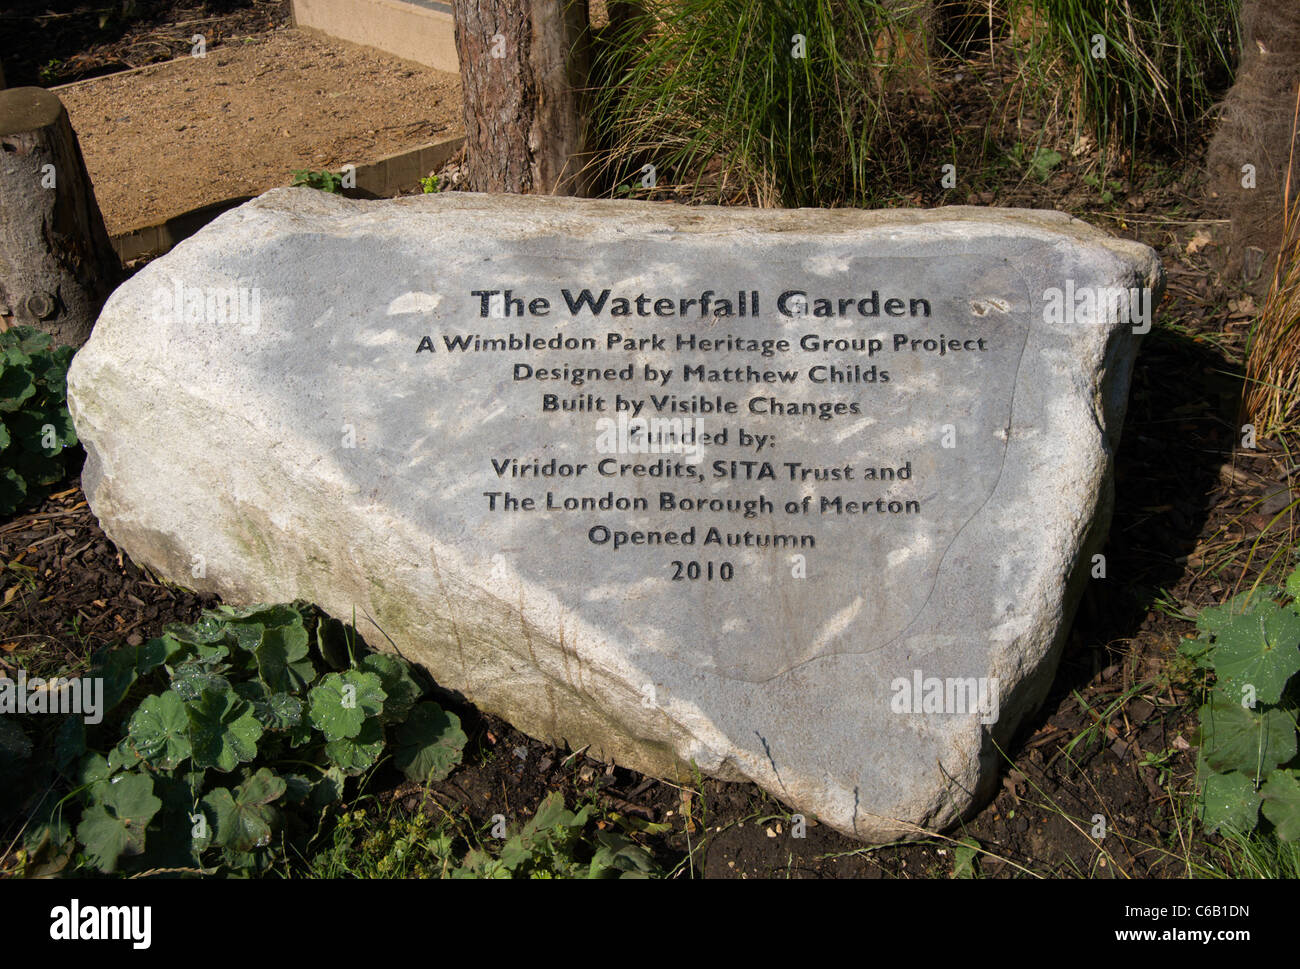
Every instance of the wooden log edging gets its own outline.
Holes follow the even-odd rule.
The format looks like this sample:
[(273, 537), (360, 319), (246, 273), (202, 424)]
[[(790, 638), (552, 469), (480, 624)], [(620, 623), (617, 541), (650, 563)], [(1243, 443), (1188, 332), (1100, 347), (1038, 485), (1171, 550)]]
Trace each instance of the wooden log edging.
[[(446, 164), (464, 144), (464, 135), (457, 135), (405, 151), (386, 156), (374, 162), (360, 165), (356, 169), (356, 189), (344, 191), (345, 195), (364, 198), (386, 198), (419, 186), (422, 177)], [(254, 196), (240, 196), (204, 205), (156, 224), (116, 235), (112, 239), (112, 246), (123, 263), (133, 260), (165, 254), (178, 243), (198, 231), (222, 213), (248, 200)]]

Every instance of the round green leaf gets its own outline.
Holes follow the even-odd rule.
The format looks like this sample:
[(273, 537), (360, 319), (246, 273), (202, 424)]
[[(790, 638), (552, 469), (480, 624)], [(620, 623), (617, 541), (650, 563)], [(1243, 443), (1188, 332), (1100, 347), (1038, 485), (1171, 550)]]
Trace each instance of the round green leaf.
[(303, 702), (298, 698), (286, 693), (267, 693), (259, 697), (245, 697), (252, 703), (255, 714), (266, 730), (289, 731), (301, 725), (303, 714)]
[(310, 716), (313, 723), (324, 734), (327, 742), (357, 737), (368, 718), (378, 716), (382, 711), (386, 697), (380, 677), (374, 673), (357, 670), (350, 670), (341, 674), (333, 673), (326, 675), (317, 686), (310, 691)]
[(295, 624), (266, 629), (254, 651), (260, 677), (272, 691), (283, 693), (301, 692), (315, 677), (315, 670), (309, 656), (309, 639), (307, 631), (299, 621)]
[(108, 764), (111, 771), (115, 773), (125, 769), (132, 769), (140, 765), (143, 761), (142, 756), (136, 751), (128, 737), (124, 737), (108, 754)]
[(1274, 771), (1261, 789), (1260, 793), (1263, 800), (1262, 809), (1265, 816), (1275, 826), (1278, 836), (1286, 841), (1292, 842), (1300, 840), (1300, 781), (1293, 770)]
[(0, 475), (0, 511), (6, 514), (21, 506), (27, 499), (28, 490), (25, 480), (12, 468), (6, 468)]
[(286, 782), (266, 768), (261, 768), (233, 792), (225, 788), (218, 788), (203, 798), (203, 803), (215, 817), (215, 842), (234, 851), (245, 852), (269, 845), (273, 829), (278, 819), (278, 813), (272, 804), (286, 793)]
[[(1285, 591), (1296, 600), (1300, 600), (1300, 567), (1297, 567), (1288, 577), (1285, 583)], [(1292, 610), (1300, 609), (1300, 602), (1292, 603)]]
[(1290, 760), (1297, 753), (1297, 733), (1291, 720), (1283, 711), (1276, 709), (1248, 709), (1217, 688), (1211, 695), (1210, 702), (1200, 709), (1202, 753), (1209, 765), (1219, 772), (1238, 771), (1252, 778), (1265, 776), (1277, 766)]
[(324, 748), (326, 755), (333, 764), (345, 773), (354, 774), (368, 769), (376, 763), (383, 754), (385, 739), (382, 726), (377, 718), (367, 719), (355, 738), (343, 738), (327, 743)]
[(1260, 703), (1273, 704), (1279, 701), (1287, 682), (1300, 668), (1300, 615), (1271, 601), (1259, 603), (1252, 612), (1235, 617), (1217, 632), (1213, 658), (1214, 667), (1221, 687), (1239, 694), (1241, 687), (1252, 686)]
[(114, 772), (113, 768), (105, 757), (97, 753), (87, 753), (79, 765), (79, 783), (89, 789), (92, 797), (95, 797), (98, 785), (105, 784)]
[(268, 629), (292, 624), (303, 625), (303, 617), (300, 611), (290, 604), (258, 604), (244, 607), (220, 605), (212, 612), (224, 622), (233, 624), (237, 623), (258, 624)]
[(212, 672), (209, 664), (196, 660), (188, 660), (175, 667), (172, 673), (170, 688), (187, 701), (196, 701), (206, 692), (217, 694), (225, 693), (231, 690), (231, 684), (225, 677)]
[(205, 611), (197, 622), (187, 625), (175, 623), (164, 627), (163, 634), (172, 638), (179, 642), (195, 645), (218, 643), (225, 637), (225, 621), (210, 611)]
[(153, 793), (153, 779), (143, 773), (128, 773), (113, 778), (97, 788), (97, 800), (85, 810), (77, 829), (77, 838), (86, 848), (91, 862), (103, 872), (113, 871), (120, 856), (138, 854), (143, 850), (147, 825), (162, 806), (162, 802)]
[(1226, 774), (1212, 774), (1206, 779), (1203, 791), (1203, 821), (1207, 830), (1212, 832), (1222, 827), (1231, 829), (1242, 834), (1249, 833), (1257, 824), (1260, 798), (1251, 779), (1242, 774), (1234, 772)]
[(203, 691), (198, 699), (186, 705), (190, 723), (193, 763), (198, 767), (214, 767), (224, 772), (233, 771), (239, 763), (253, 760), (263, 729), (254, 714), (251, 705), (228, 692)]
[(16, 411), (36, 393), (36, 384), (31, 374), (24, 367), (6, 363), (0, 371), (0, 411), (7, 412)]
[(184, 702), (176, 692), (167, 690), (162, 693), (146, 697), (132, 716), (128, 730), (128, 735), (137, 753), (152, 764), (165, 770), (173, 770), (190, 755), (189, 719)]
[(415, 705), (406, 722), (396, 731), (399, 745), (394, 762), (412, 781), (422, 782), (443, 780), (460, 763), (467, 738), (456, 715), (445, 711), (436, 703), (430, 701)]
[(411, 675), (407, 663), (399, 658), (379, 653), (367, 654), (358, 664), (362, 670), (375, 673), (380, 677), (386, 697), (383, 712), (383, 720), (387, 723), (399, 723), (406, 719), (411, 709), (424, 691)]
[(308, 799), (308, 805), (312, 810), (319, 811), (331, 804), (338, 802), (343, 797), (346, 775), (338, 767), (333, 766), (323, 773), (312, 785), (311, 792)]

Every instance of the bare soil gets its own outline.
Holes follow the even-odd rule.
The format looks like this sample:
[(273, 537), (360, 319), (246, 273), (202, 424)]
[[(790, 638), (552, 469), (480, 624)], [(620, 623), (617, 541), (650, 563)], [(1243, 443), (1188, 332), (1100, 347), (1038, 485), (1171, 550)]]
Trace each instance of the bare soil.
[(109, 233), (115, 235), (154, 224), (201, 206), (290, 184), (293, 170), (338, 170), (347, 163), (359, 165), (445, 137), (461, 128), (460, 78), (363, 47), (327, 39), (287, 27), (210, 49), (204, 58), (185, 57), (126, 73), (91, 79), (58, 90), (78, 136)]

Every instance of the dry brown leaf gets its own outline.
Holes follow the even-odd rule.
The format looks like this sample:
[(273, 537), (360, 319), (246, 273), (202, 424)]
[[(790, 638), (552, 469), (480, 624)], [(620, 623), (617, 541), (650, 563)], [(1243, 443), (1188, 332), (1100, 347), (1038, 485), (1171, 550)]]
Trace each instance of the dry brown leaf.
[(1237, 300), (1230, 300), (1228, 306), (1232, 314), (1237, 317), (1253, 317), (1257, 312), (1257, 308), (1253, 299), (1250, 295), (1246, 295), (1243, 299)]
[(1209, 233), (1204, 230), (1197, 230), (1190, 241), (1186, 244), (1186, 255), (1192, 255), (1207, 245), (1212, 241)]

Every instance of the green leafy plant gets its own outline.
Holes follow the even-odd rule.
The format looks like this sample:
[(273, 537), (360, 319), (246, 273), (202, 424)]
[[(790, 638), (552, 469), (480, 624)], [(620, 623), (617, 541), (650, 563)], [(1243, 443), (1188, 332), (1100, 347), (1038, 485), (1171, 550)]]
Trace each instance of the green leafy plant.
[(1202, 782), (1201, 815), (1206, 828), (1248, 835), (1257, 826), (1261, 812), (1284, 842), (1300, 840), (1300, 762), (1297, 758), (1296, 675), (1300, 667), (1300, 572), (1298, 568), (1288, 579), (1284, 589), (1263, 585), (1222, 605), (1205, 609), (1196, 620), (1201, 636), (1184, 644), (1180, 650), (1200, 667), (1214, 674), (1215, 681), (1199, 711), (1198, 776)]
[(1160, 752), (1146, 751), (1137, 766), (1153, 769), (1157, 775), (1157, 785), (1163, 787), (1167, 784), (1174, 768), (1171, 763), (1177, 752), (1171, 749), (1167, 748)]
[(328, 192), (337, 194), (341, 193), (343, 179), (341, 175), (333, 172), (321, 170), (293, 170), (291, 187), (305, 186)]
[(953, 846), (953, 878), (960, 879), (970, 879), (979, 877), (980, 872), (978, 861), (978, 857), (981, 846), (975, 838), (965, 837), (958, 840)]
[(1063, 160), (1061, 153), (1039, 145), (1031, 152), (1024, 143), (1019, 142), (1014, 145), (1009, 155), (1017, 165), (1028, 170), (1041, 182), (1046, 182), (1050, 177), (1052, 172)]
[(552, 791), (543, 799), (535, 815), (518, 831), (508, 837), (498, 850), (472, 849), (465, 857), (462, 865), (450, 873), (453, 878), (527, 878), (531, 879), (648, 877), (659, 872), (648, 851), (613, 829), (597, 830), (595, 850), (584, 837), (584, 830), (592, 818), (594, 807), (588, 803), (575, 812), (566, 808), (563, 795)]
[(1086, 174), (1083, 178), (1085, 183), (1097, 191), (1101, 202), (1108, 205), (1114, 201), (1115, 193), (1121, 191), (1123, 186), (1120, 182), (1106, 179), (1094, 174)]
[(423, 194), (428, 194), (437, 193), (442, 191), (438, 175), (428, 175), (430, 176), (421, 177), (420, 182)]
[(447, 809), (430, 798), (415, 812), (404, 812), (395, 805), (381, 806), (374, 797), (375, 810), (360, 809), (361, 801), (338, 813), (323, 849), (306, 858), (305, 874), (316, 877), (377, 877), (533, 879), (573, 878), (660, 877), (664, 875), (649, 850), (634, 841), (631, 835), (662, 833), (670, 827), (602, 811), (589, 799), (584, 799), (575, 810), (567, 810), (562, 794), (553, 791), (544, 798), (533, 817), (505, 838), (481, 837), (464, 808)]
[(445, 878), (457, 864), (453, 847), (457, 836), (448, 817), (439, 819), (421, 809), (406, 815), (393, 806), (371, 812), (359, 806), (366, 797), (347, 809), (338, 812), (329, 831), (329, 845), (308, 858), (304, 874), (310, 877), (335, 878)]
[[(69, 718), (60, 729), (53, 756), (73, 782), (73, 790), (29, 829), (27, 851), (58, 853), (73, 841), (83, 849), (83, 865), (105, 872), (159, 868), (256, 873), (283, 856), (283, 841), (289, 815), (309, 817), (341, 799), (347, 779), (372, 770), (387, 751), (411, 781), (442, 780), (458, 764), (466, 739), (457, 717), (428, 699), (405, 660), (373, 652), (359, 656), (349, 635), (342, 651), (326, 642), (336, 631), (330, 621), (300, 604), (207, 610), (195, 624), (170, 626), (158, 637), (134, 647), (120, 647), (98, 654), (91, 675), (103, 680), (105, 707), (119, 709), (92, 739), (79, 718)], [(341, 657), (341, 668), (332, 669), (328, 656)], [(88, 745), (96, 739), (110, 741), (96, 749)]]
[(50, 336), (29, 326), (18, 326), (0, 334), (0, 514), (8, 514), (47, 495), (50, 487), (68, 476), (79, 453), (77, 436), (67, 407), (66, 386), (67, 369), (74, 351), (71, 347), (52, 347)]

